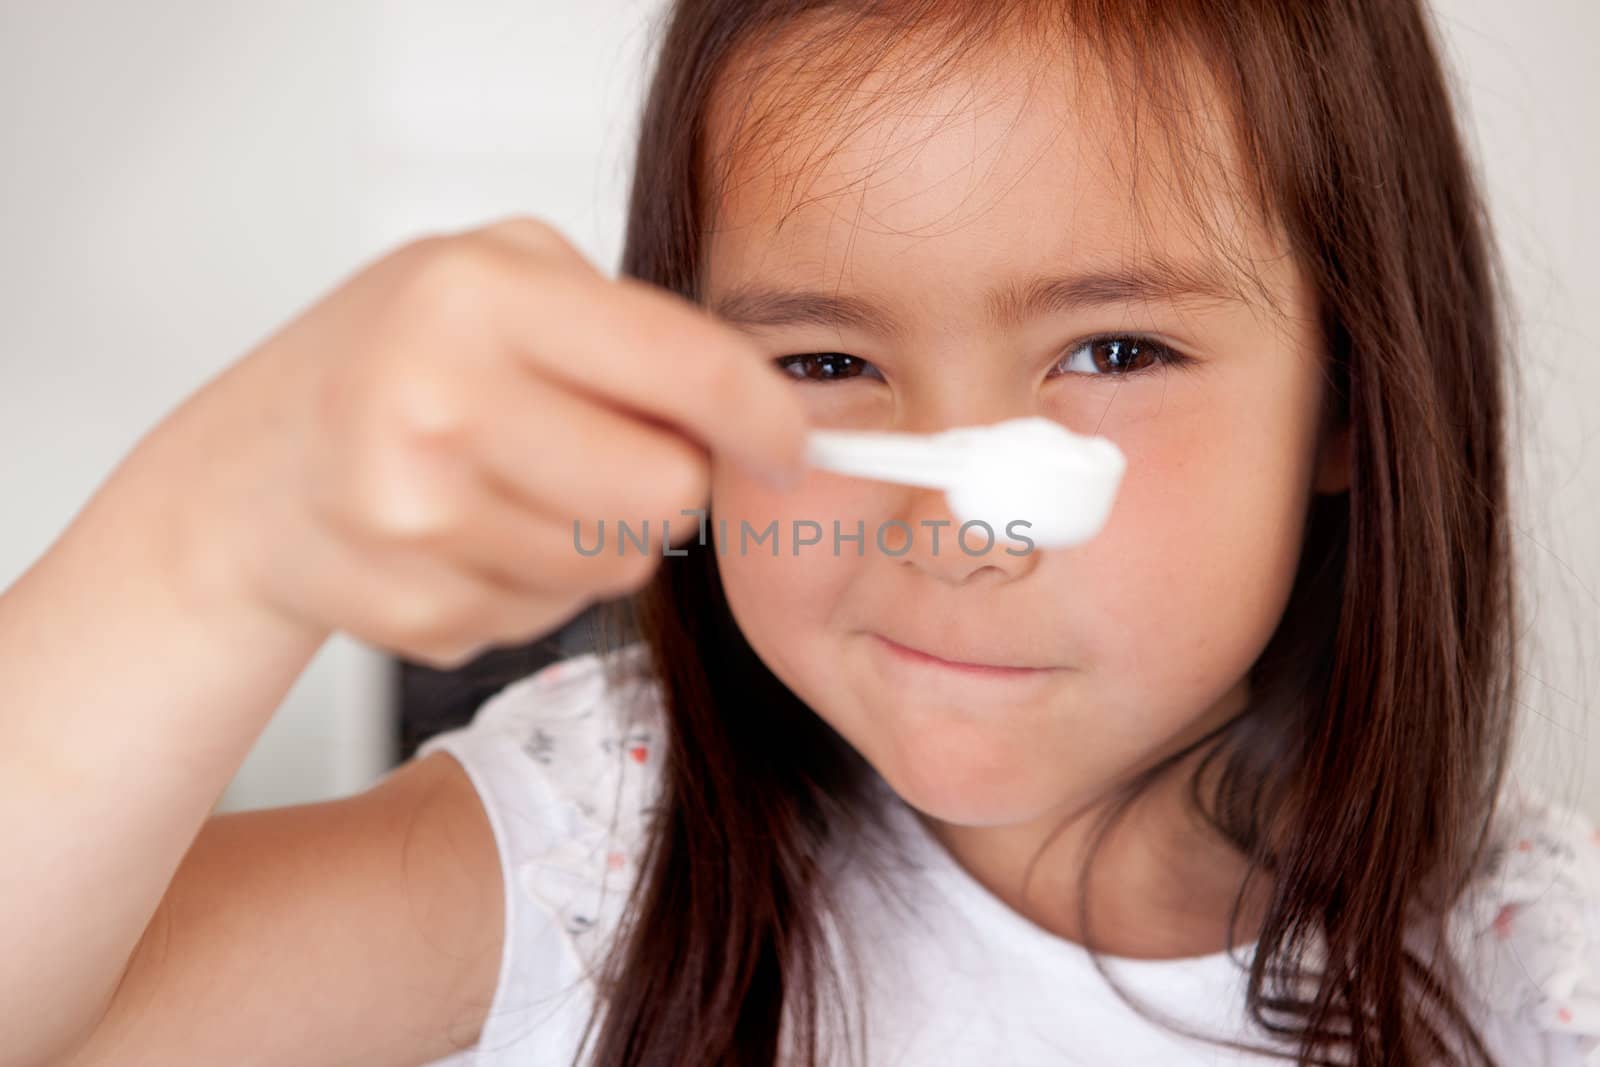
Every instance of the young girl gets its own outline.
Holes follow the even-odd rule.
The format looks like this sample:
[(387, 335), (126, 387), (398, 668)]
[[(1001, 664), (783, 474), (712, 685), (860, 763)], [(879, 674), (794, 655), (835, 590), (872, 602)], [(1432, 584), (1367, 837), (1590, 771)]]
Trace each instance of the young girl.
[[(639, 143), (622, 279), (604, 278), (551, 229), (525, 219), (413, 243), (368, 268), (207, 385), (143, 439), (43, 558), (0, 598), (0, 678), (5, 682), (2, 1064), (896, 1065), (1265, 1063), (1579, 1065), (1600, 1042), (1600, 842), (1581, 818), (1507, 782), (1519, 648), (1507, 497), (1506, 358), (1487, 230), (1420, 3), (1211, 0), (1146, 4), (684, 0), (671, 12)], [(614, 606), (615, 641), (513, 684), (364, 794), (331, 803), (207, 818), (285, 690), (334, 629), (437, 666), (549, 632), (595, 601)], [(932, 432), (1029, 414), (1113, 440), (1129, 461), (1109, 522), (1087, 545), (1015, 552), (962, 539), (940, 493), (801, 469), (806, 427)], [(645, 547), (616, 539), (650, 519)]]

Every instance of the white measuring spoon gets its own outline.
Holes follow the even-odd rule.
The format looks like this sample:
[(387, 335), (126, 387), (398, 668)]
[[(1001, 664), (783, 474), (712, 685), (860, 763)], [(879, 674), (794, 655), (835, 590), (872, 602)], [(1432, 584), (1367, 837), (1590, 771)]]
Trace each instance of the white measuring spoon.
[[(1077, 434), (1048, 418), (1027, 416), (987, 426), (963, 427), (932, 434), (916, 434), (858, 431), (811, 431), (808, 440), (808, 459), (812, 466), (857, 477), (944, 490), (951, 511), (965, 521), (981, 520), (989, 525), (995, 536), (1022, 534), (1044, 547), (1063, 547), (1088, 541), (1103, 528), (1127, 463), (1120, 449), (1108, 439)], [(1020, 520), (1029, 524), (1009, 531), (1008, 524)]]

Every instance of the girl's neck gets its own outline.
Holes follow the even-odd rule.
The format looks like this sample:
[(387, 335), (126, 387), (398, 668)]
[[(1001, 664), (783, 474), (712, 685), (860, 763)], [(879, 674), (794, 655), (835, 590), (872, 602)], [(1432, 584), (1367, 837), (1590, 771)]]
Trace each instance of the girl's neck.
[[(1094, 858), (1089, 881), (1090, 931), (1095, 949), (1105, 955), (1146, 959), (1177, 958), (1213, 954), (1229, 947), (1228, 922), (1248, 867), (1245, 857), (1211, 828), (1193, 807), (1189, 784), (1201, 756), (1192, 754), (1139, 797), (1114, 825)], [(1013, 910), (1050, 933), (1078, 943), (1087, 943), (1079, 917), (1079, 876), (1106, 805), (1101, 803), (1074, 813), (1054, 813), (1033, 823), (1004, 827), (972, 827), (943, 823), (920, 813), (916, 816), (964, 869)], [(1242, 903), (1231, 941), (1234, 947), (1255, 941), (1271, 886), (1258, 873)], [(1039, 855), (1024, 893), (1024, 879), (1035, 856)], [(1050, 839), (1065, 818), (1067, 826)]]

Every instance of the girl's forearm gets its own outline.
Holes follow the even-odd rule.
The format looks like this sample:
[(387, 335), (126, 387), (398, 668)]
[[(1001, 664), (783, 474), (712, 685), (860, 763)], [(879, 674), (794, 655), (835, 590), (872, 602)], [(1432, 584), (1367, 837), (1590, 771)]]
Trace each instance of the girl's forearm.
[(272, 714), (325, 638), (206, 590), (180, 566), (150, 505), (140, 504), (132, 473), (96, 496), (43, 557), (0, 596), (0, 851), (0, 1014), (7, 1022), (0, 1064), (52, 1062), (90, 1030), (110, 1002), (118, 981), (194, 837)]

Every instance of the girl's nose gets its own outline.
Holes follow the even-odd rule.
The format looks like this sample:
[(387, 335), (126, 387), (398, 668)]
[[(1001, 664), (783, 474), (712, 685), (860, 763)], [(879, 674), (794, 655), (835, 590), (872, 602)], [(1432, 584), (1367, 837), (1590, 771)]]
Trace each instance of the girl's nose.
[(1029, 575), (1036, 566), (1040, 549), (1030, 542), (1026, 525), (996, 527), (987, 521), (964, 521), (951, 513), (942, 490), (901, 487), (905, 503), (889, 521), (889, 528), (884, 531), (884, 546), (906, 566), (913, 566), (949, 584), (1012, 582)]

